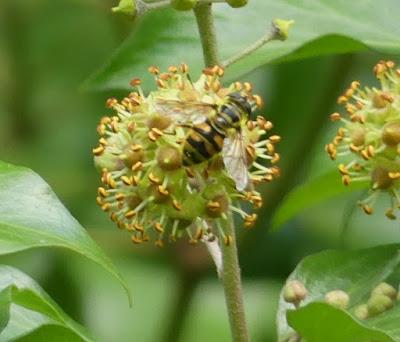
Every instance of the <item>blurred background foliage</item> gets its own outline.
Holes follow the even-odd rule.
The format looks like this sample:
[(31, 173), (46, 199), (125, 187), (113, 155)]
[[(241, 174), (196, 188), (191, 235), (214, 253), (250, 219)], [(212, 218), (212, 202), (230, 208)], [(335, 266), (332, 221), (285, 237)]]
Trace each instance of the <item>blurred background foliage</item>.
[[(62, 251), (37, 250), (0, 258), (1, 262), (18, 267), (37, 280), (52, 297), (75, 319), (84, 325), (103, 341), (177, 341), (179, 333), (182, 341), (229, 341), (229, 329), (222, 290), (207, 256), (200, 247), (189, 247), (185, 243), (159, 250), (150, 246), (133, 247), (128, 236), (119, 232), (95, 204), (96, 189), (99, 177), (92, 163), (91, 150), (97, 141), (96, 124), (105, 111), (104, 102), (110, 96), (123, 97), (124, 90), (92, 92), (81, 91), (83, 82), (102, 65), (131, 32), (133, 23), (128, 19), (112, 15), (109, 9), (116, 4), (110, 0), (2, 0), (0, 6), (0, 159), (33, 169), (46, 180), (73, 214), (119, 267), (133, 290), (135, 304), (130, 310), (124, 294), (114, 279), (94, 265)], [(255, 229), (243, 236), (240, 247), (240, 257), (244, 281), (245, 299), (251, 333), (254, 341), (273, 341), (275, 337), (275, 316), (280, 289), (285, 279), (302, 257), (316, 251), (330, 247), (351, 248), (400, 241), (399, 221), (389, 222), (380, 212), (369, 218), (353, 207), (360, 193), (344, 194), (301, 211), (294, 219), (289, 220), (279, 232), (269, 233), (270, 220), (286, 196), (298, 184), (308, 182), (334, 167), (324, 152), (324, 145), (334, 134), (327, 115), (336, 109), (335, 99), (353, 79), (374, 85), (371, 68), (383, 56), (373, 52), (364, 52), (304, 59), (260, 68), (244, 77), (254, 83), (256, 91), (266, 99), (266, 115), (275, 125), (274, 131), (284, 138), (278, 149), (282, 156), (282, 178), (264, 189), (266, 203)], [(154, 63), (141, 54), (139, 64), (149, 65)], [(177, 64), (186, 58), (182, 55), (175, 56)], [(159, 24), (164, 25), (162, 16), (158, 16)], [(131, 69), (132, 78), (139, 71)]]

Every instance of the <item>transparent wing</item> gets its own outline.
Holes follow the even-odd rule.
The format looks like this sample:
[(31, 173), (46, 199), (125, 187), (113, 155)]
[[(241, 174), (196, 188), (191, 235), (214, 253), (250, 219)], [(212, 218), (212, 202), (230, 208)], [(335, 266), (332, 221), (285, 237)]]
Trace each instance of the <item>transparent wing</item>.
[(182, 124), (198, 124), (204, 122), (209, 117), (215, 113), (215, 106), (206, 103), (198, 102), (187, 102), (175, 100), (170, 100), (156, 99), (155, 104), (155, 109), (161, 114), (171, 117), (173, 120)]
[(236, 187), (239, 191), (243, 191), (247, 186), (249, 182), (249, 176), (247, 168), (246, 152), (245, 147), (242, 136), (239, 132), (235, 137), (229, 137), (225, 138), (223, 146), (222, 153), (224, 164), (230, 176), (236, 183)]

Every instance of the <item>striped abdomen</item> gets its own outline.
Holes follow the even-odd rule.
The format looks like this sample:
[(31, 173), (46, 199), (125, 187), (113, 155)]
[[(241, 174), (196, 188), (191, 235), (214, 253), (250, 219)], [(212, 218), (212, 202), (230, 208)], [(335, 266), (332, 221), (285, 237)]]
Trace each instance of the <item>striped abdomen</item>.
[(190, 130), (183, 144), (183, 164), (186, 166), (200, 163), (210, 159), (213, 156), (221, 151), (222, 149), (225, 136), (221, 131), (216, 129), (208, 119), (206, 122), (196, 125), (192, 128)]

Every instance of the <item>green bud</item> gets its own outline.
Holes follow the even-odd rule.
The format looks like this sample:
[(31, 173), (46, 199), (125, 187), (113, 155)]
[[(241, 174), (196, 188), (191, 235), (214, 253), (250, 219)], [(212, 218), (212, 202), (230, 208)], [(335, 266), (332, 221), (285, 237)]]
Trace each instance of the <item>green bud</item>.
[(354, 313), (357, 318), (361, 320), (364, 320), (368, 318), (369, 316), (368, 305), (366, 304), (361, 304), (355, 308), (355, 312)]
[(248, 1), (249, 0), (226, 0), (226, 1), (231, 7), (236, 8), (242, 7), (246, 5), (247, 5)]
[(375, 316), (380, 314), (393, 307), (394, 304), (391, 298), (385, 295), (381, 294), (378, 294), (371, 296), (367, 303), (368, 309), (370, 316)]
[(393, 300), (395, 300), (397, 296), (397, 292), (395, 288), (389, 284), (384, 282), (382, 282), (372, 290), (371, 295), (371, 297), (378, 294), (387, 296)]
[(136, 1), (134, 0), (120, 0), (120, 1), (117, 7), (113, 7), (111, 12), (125, 14), (132, 16), (135, 16), (136, 14)]
[(297, 280), (292, 280), (287, 282), (284, 288), (283, 295), (284, 300), (289, 303), (294, 303), (292, 304), (298, 305), (301, 301), (305, 299), (307, 295), (307, 291), (303, 283)]
[(288, 20), (278, 19), (278, 18), (273, 20), (272, 25), (273, 27), (274, 39), (283, 41), (287, 39), (289, 34), (289, 30), (292, 25), (294, 24), (294, 20)]
[(192, 10), (196, 5), (198, 1), (199, 0), (171, 0), (171, 6), (175, 9), (179, 11), (185, 11)]
[(328, 292), (325, 296), (325, 301), (329, 304), (333, 306), (341, 309), (345, 309), (348, 307), (350, 299), (348, 294), (345, 292), (341, 290), (336, 290)]

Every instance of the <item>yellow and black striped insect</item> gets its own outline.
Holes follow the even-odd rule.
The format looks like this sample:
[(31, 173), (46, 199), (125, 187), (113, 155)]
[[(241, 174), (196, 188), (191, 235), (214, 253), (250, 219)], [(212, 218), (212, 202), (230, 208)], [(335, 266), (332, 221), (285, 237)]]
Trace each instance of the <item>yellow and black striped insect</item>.
[(189, 102), (170, 100), (159, 100), (156, 107), (159, 112), (169, 116), (181, 125), (190, 127), (182, 145), (183, 153), (183, 164), (186, 166), (197, 164), (210, 160), (212, 157), (221, 152), (225, 167), (231, 178), (235, 181), (237, 190), (243, 191), (248, 185), (249, 179), (245, 145), (242, 134), (242, 128), (248, 121), (253, 111), (254, 106), (247, 97), (238, 92), (235, 92), (228, 95), (221, 105), (213, 105), (201, 102)]

